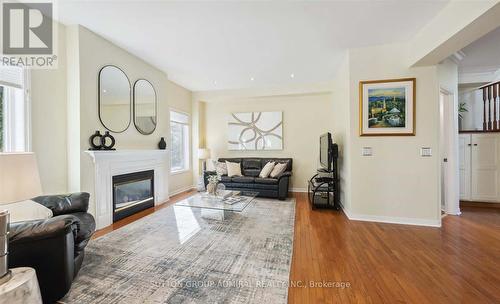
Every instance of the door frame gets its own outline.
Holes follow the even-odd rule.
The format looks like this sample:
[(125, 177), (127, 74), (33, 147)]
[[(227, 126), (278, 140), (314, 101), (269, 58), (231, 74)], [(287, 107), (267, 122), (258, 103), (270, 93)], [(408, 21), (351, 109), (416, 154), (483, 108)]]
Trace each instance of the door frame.
[[(444, 177), (445, 190), (445, 200), (444, 204), (445, 208), (444, 212), (448, 215), (461, 215), (459, 204), (460, 197), (459, 186), (459, 144), (458, 121), (458, 103), (457, 96), (444, 88), (440, 88), (439, 103), (440, 112), (444, 111), (440, 117), (441, 122), (439, 126), (440, 128), (439, 136), (440, 150), (439, 172), (440, 176), (439, 181), (440, 196), (439, 203), (439, 211), (443, 204), (441, 194), (443, 190), (441, 183)], [(445, 171), (445, 178), (441, 172), (443, 164), (443, 154), (447, 159), (447, 164), (444, 169)], [(446, 126), (442, 133), (442, 125)], [(441, 99), (442, 94), (444, 98)]]

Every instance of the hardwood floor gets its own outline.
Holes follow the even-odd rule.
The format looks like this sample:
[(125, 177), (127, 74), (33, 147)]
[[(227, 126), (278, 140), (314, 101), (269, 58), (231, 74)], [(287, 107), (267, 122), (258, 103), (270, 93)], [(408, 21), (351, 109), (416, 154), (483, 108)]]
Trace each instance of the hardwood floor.
[[(460, 217), (448, 216), (443, 219), (442, 229), (412, 226), (353, 221), (349, 221), (341, 211), (319, 210), (311, 211), (304, 193), (294, 193), (297, 203), (296, 212), (293, 256), (290, 277), (291, 283), (297, 286), (289, 288), (289, 303), (459, 303), (500, 303), (500, 209), (468, 207), (462, 208), (463, 213)], [(161, 206), (149, 209), (120, 221), (96, 233), (94, 237), (98, 237), (176, 202), (194, 193), (192, 191), (177, 195)], [(309, 287), (310, 282), (317, 284), (331, 284), (327, 287)], [(344, 288), (337, 286), (342, 283)]]
[(294, 249), (290, 280), (306, 282), (313, 281), (341, 281), (350, 283), (350, 288), (289, 288), (289, 303), (489, 303), (500, 303), (500, 209), (464, 208), (462, 216), (448, 216), (443, 219), (442, 229), (402, 225), (349, 221), (342, 212), (324, 211), (311, 211), (304, 194), (295, 194), (297, 202)]

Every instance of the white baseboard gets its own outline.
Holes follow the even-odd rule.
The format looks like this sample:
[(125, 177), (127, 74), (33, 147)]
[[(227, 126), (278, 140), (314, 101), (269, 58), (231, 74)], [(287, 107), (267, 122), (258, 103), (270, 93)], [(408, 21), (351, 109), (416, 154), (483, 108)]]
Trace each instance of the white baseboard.
[(349, 211), (342, 206), (342, 208), (349, 220), (375, 222), (396, 224), (411, 225), (423, 226), (436, 227), (441, 227), (441, 222), (439, 219), (437, 220), (421, 219), (415, 218), (395, 217), (383, 216), (374, 215), (354, 214)]
[(290, 188), (290, 192), (307, 192), (307, 188)]
[(196, 186), (195, 185), (191, 185), (191, 186), (184, 187), (176, 190), (169, 193), (169, 197), (172, 197), (173, 196), (181, 193), (192, 189), (196, 189)]
[(459, 208), (458, 210), (448, 211), (444, 210), (447, 215), (453, 215), (457, 216), (461, 215), (461, 212)]

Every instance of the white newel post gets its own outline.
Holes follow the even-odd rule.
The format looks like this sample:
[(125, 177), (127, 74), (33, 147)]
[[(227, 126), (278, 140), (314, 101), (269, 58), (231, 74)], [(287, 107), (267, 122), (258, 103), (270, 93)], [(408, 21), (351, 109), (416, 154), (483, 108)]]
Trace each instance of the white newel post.
[(96, 228), (101, 229), (113, 223), (113, 193), (112, 184), (113, 176), (150, 170), (154, 170), (154, 191), (155, 205), (161, 204), (167, 201), (169, 197), (168, 192), (168, 167), (169, 153), (164, 150), (122, 150), (118, 151), (85, 151), (92, 158), (94, 165), (94, 196), (96, 215)]

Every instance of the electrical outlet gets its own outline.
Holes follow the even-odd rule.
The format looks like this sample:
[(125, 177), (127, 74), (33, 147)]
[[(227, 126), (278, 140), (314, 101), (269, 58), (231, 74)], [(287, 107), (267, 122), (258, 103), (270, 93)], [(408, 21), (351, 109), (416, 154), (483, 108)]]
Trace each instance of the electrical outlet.
[(432, 149), (429, 147), (422, 147), (420, 151), (420, 155), (423, 157), (431, 157), (432, 155)]
[(372, 147), (363, 147), (362, 150), (362, 156), (372, 156)]

